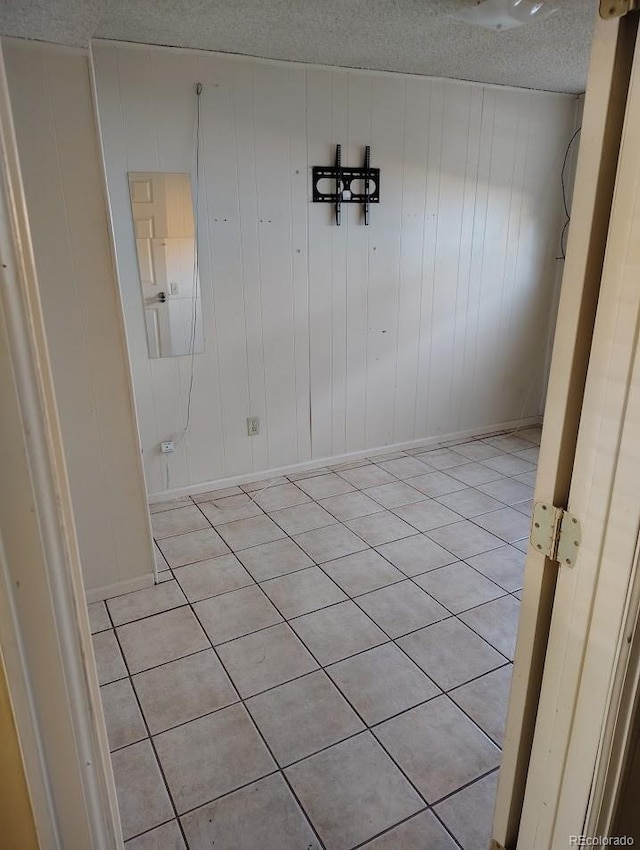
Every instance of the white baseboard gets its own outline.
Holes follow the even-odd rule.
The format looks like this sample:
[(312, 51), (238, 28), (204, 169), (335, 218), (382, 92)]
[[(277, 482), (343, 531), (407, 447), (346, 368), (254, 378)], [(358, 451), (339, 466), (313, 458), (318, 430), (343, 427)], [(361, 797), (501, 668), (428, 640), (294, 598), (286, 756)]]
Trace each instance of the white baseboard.
[(121, 580), (112, 584), (92, 589), (86, 591), (86, 599), (88, 604), (104, 600), (116, 596), (151, 587), (154, 585), (154, 575), (151, 573), (146, 575), (130, 579)]
[(542, 416), (536, 416), (523, 419), (500, 423), (487, 427), (473, 429), (400, 443), (302, 462), (286, 466), (255, 472), (225, 478), (166, 490), (149, 495), (148, 499), (151, 504), (180, 496), (192, 495), (266, 479), (282, 475), (309, 470), (320, 467), (333, 466), (368, 457), (422, 447), (426, 449), (435, 447), (451, 445), (471, 439), (478, 439), (541, 424)]

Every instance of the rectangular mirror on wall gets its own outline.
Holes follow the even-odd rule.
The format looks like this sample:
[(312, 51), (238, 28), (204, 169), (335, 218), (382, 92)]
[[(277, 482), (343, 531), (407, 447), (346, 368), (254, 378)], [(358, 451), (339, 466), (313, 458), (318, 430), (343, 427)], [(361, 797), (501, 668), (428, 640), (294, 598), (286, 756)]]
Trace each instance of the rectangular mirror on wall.
[(180, 173), (142, 172), (129, 172), (129, 187), (149, 355), (150, 358), (181, 356), (202, 352), (204, 348), (203, 328), (196, 237), (190, 175)]

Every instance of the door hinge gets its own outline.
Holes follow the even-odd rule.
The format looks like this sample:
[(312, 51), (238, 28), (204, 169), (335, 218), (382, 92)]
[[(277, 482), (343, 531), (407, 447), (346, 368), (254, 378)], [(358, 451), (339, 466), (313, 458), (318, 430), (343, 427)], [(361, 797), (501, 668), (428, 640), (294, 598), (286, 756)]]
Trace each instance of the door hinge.
[(627, 14), (634, 11), (640, 10), (640, 0), (600, 0), (599, 9), (600, 18), (609, 19), (622, 17)]
[(530, 541), (532, 547), (558, 563), (572, 566), (575, 562), (581, 541), (581, 527), (578, 518), (565, 509), (558, 508), (547, 502), (536, 502), (534, 506), (531, 528)]

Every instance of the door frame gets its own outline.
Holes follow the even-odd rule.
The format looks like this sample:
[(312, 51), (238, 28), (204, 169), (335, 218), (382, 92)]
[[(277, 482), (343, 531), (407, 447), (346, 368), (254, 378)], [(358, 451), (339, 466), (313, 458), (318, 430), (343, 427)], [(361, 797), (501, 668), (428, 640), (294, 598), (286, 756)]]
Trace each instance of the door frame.
[(94, 658), (78, 548), (39, 293), (2, 52), (0, 46), (0, 330), (3, 442), (0, 447), (4, 475), (0, 501), (0, 633), (8, 683), (40, 848), (44, 850), (123, 850), (118, 806)]
[[(597, 380), (597, 368), (607, 353), (592, 343), (599, 301), (603, 296), (605, 259), (616, 180), (637, 32), (637, 18), (631, 17), (596, 21), (586, 96), (569, 237), (543, 429), (535, 499), (570, 509), (585, 525), (587, 501), (596, 469), (593, 462), (594, 447), (583, 435), (578, 442), (579, 425), (598, 412), (585, 386), (589, 366), (591, 383)], [(555, 822), (558, 797), (572, 793), (562, 783), (562, 751), (568, 750), (573, 731), (570, 724), (570, 697), (565, 694), (560, 704), (559, 682), (549, 685), (549, 659), (564, 656), (567, 632), (551, 624), (569, 616), (564, 575), (575, 578), (586, 562), (591, 535), (606, 532), (604, 511), (597, 522), (588, 514), (588, 531), (576, 567), (561, 567), (531, 548), (527, 556), (522, 605), (503, 757), (493, 827), (493, 848), (543, 848), (566, 845), (568, 831), (559, 845), (547, 843)], [(556, 731), (554, 758), (557, 775), (550, 781), (549, 736), (541, 732), (546, 720)], [(577, 642), (574, 675), (580, 677), (579, 657), (588, 636), (585, 631)], [(590, 785), (593, 769), (582, 760), (582, 787)], [(562, 733), (553, 719), (563, 708), (568, 712)], [(579, 795), (573, 796), (573, 833), (578, 833), (576, 807)], [(609, 496), (614, 486), (614, 470), (610, 467), (606, 480)], [(585, 589), (585, 596), (593, 603), (594, 585)], [(615, 408), (620, 428), (626, 410)], [(607, 258), (617, 249), (609, 244)]]
[(640, 500), (637, 489), (640, 461), (637, 440), (640, 420), (640, 225), (640, 48), (636, 48), (631, 75), (601, 286), (568, 509), (582, 521), (582, 541), (575, 566), (560, 565), (527, 788), (525, 794), (519, 847), (561, 847), (570, 835), (591, 834), (597, 825), (602, 772), (606, 759), (609, 718), (615, 719), (638, 613), (639, 578), (636, 570), (640, 528)]

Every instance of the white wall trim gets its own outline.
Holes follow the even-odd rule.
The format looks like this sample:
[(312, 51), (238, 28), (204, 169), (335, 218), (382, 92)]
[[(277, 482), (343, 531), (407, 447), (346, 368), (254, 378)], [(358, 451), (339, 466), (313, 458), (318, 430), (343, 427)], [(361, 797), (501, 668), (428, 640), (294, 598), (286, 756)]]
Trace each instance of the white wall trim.
[(256, 481), (261, 481), (282, 475), (325, 467), (330, 467), (364, 458), (387, 454), (403, 450), (421, 448), (429, 449), (447, 446), (462, 442), (516, 431), (523, 428), (540, 425), (543, 417), (537, 416), (499, 424), (490, 428), (474, 429), (452, 433), (447, 435), (421, 439), (319, 459), (259, 472), (245, 474), (183, 487), (173, 488), (149, 495), (149, 503), (154, 504), (172, 498), (187, 495), (193, 495)]
[(112, 584), (88, 590), (86, 594), (87, 603), (91, 603), (100, 601), (150, 587), (154, 586), (154, 575), (147, 575), (145, 576), (122, 580)]

